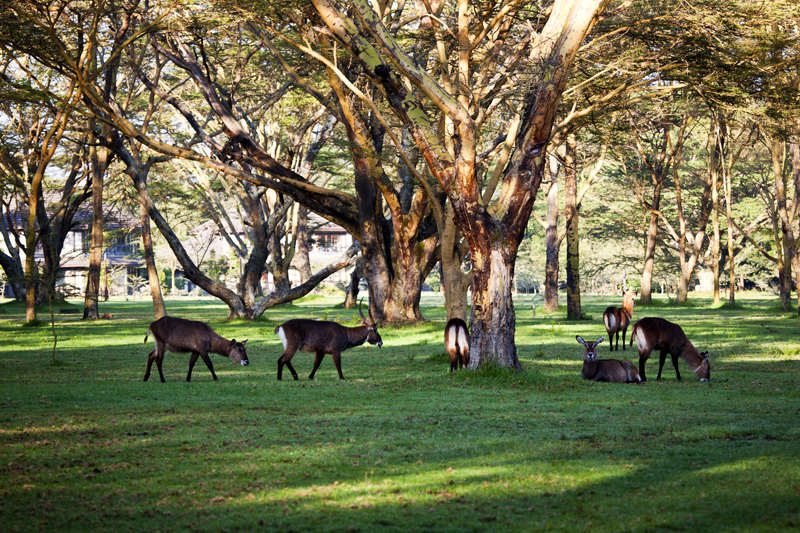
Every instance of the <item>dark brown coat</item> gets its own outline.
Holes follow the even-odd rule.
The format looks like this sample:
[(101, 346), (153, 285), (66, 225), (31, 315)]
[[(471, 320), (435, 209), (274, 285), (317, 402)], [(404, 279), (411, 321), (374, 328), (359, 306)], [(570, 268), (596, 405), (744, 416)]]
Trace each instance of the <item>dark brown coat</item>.
[(623, 341), (623, 349), (625, 351), (626, 333), (632, 317), (633, 310), (635, 305), (634, 298), (634, 294), (623, 292), (623, 303), (621, 308), (613, 306), (608, 307), (604, 312), (603, 319), (606, 330), (609, 337), (610, 351), (615, 350), (614, 341), (614, 336), (616, 333), (616, 350), (619, 350), (619, 332), (622, 331)]
[(627, 383), (638, 383), (642, 381), (634, 365), (626, 360), (606, 359), (604, 360), (598, 359), (598, 345), (604, 340), (602, 336), (594, 342), (588, 342), (583, 340), (581, 336), (576, 336), (576, 340), (585, 347), (583, 357), (584, 362), (581, 375), (584, 379), (602, 382)]
[(190, 381), (193, 368), (198, 357), (202, 358), (211, 372), (213, 379), (217, 380), (209, 354), (214, 353), (225, 356), (244, 366), (249, 364), (245, 346), (246, 341), (227, 340), (219, 335), (203, 322), (165, 316), (151, 324), (145, 337), (145, 344), (151, 332), (155, 341), (156, 347), (149, 355), (144, 381), (149, 379), (152, 364), (155, 360), (160, 376), (161, 382), (165, 382), (162, 370), (162, 362), (167, 351), (178, 353), (191, 353), (188, 372), (186, 380)]
[(296, 381), (298, 376), (290, 361), (297, 351), (316, 353), (313, 369), (309, 377), (311, 381), (326, 354), (331, 354), (340, 379), (344, 379), (341, 368), (341, 352), (352, 347), (359, 346), (366, 342), (381, 347), (382, 340), (377, 330), (377, 326), (371, 317), (368, 321), (364, 316), (359, 304), (359, 310), (362, 320), (362, 325), (355, 327), (346, 327), (334, 322), (303, 319), (293, 319), (282, 324), (274, 330), (282, 341), (284, 352), (278, 360), (277, 380), (282, 380), (283, 365), (287, 366)]
[(678, 365), (678, 358), (682, 357), (689, 365), (701, 381), (708, 381), (710, 377), (710, 364), (708, 358), (708, 352), (699, 353), (686, 336), (681, 327), (662, 318), (647, 317), (638, 321), (634, 326), (630, 343), (636, 342), (639, 353), (639, 372), (644, 382), (646, 380), (645, 363), (654, 349), (660, 351), (659, 366), (657, 380), (660, 380), (667, 353), (671, 356), (677, 379), (681, 380)]

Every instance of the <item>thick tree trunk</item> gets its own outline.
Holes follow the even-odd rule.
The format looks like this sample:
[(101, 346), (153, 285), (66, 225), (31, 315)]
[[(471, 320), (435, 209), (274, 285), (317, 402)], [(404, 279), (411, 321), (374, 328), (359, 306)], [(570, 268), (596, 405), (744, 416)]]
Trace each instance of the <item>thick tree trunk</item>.
[(579, 240), (579, 215), (577, 201), (577, 181), (576, 156), (577, 150), (575, 134), (568, 134), (566, 142), (565, 165), (565, 215), (567, 250), (566, 266), (567, 288), (567, 318), (572, 319), (582, 319), (581, 302), (580, 279), (579, 271), (580, 267)]
[(549, 159), (550, 163), (549, 168), (550, 184), (546, 192), (547, 211), (545, 233), (546, 257), (544, 289), (544, 311), (555, 311), (559, 308), (558, 297), (558, 281), (560, 241), (558, 237), (558, 181), (559, 165), (555, 157), (551, 155)]
[(150, 224), (150, 219), (143, 205), (140, 208), (140, 217), (142, 229), (142, 236), (144, 257), (147, 270), (149, 283), (154, 309), (154, 316), (155, 320), (166, 316), (166, 311), (158, 275), (153, 248)]
[(463, 271), (462, 266), (468, 251), (468, 245), (463, 239), (455, 223), (455, 216), (452, 206), (448, 203), (445, 212), (445, 227), (440, 237), (441, 245), (441, 279), (445, 300), (445, 307), (447, 311), (447, 320), (458, 318), (467, 321), (469, 317), (468, 292), (472, 282), (472, 273)]
[(473, 281), (472, 286), (473, 302), (470, 323), (470, 368), (476, 369), (487, 362), (491, 362), (501, 367), (509, 367), (520, 370), (521, 366), (518, 359), (515, 343), (515, 314), (512, 296), (512, 284), (515, 256), (508, 253), (508, 250), (495, 243), (493, 247), (479, 250), (471, 250), (472, 254), (478, 254), (473, 262)]

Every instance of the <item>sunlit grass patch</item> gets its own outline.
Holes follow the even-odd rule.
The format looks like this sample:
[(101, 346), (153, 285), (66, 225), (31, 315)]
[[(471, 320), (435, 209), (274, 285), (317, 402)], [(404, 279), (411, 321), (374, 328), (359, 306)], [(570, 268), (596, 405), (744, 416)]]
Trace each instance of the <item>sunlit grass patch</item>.
[[(191, 383), (185, 381), (189, 354), (168, 354), (163, 365), (167, 383), (141, 381), (152, 342), (142, 344), (153, 310), (146, 302), (108, 302), (117, 321), (58, 321), (60, 367), (49, 366), (52, 337), (48, 328), (20, 329), (23, 306), (0, 317), (0, 487), (3, 531), (107, 529), (229, 531), (540, 531), (790, 530), (800, 522), (796, 493), (800, 436), (796, 321), (766, 314), (771, 298), (744, 299), (741, 310), (711, 309), (709, 299), (688, 310), (657, 304), (634, 313), (634, 319), (657, 315), (681, 324), (692, 342), (712, 348), (712, 382), (700, 383), (681, 360), (682, 382), (678, 382), (668, 361), (661, 383), (654, 380), (657, 357), (647, 362), (651, 380), (641, 386), (597, 383), (581, 379), (582, 351), (574, 336), (605, 336), (601, 311), (617, 299), (588, 295), (585, 306), (591, 321), (563, 321), (564, 311), (534, 318), (521, 306), (517, 319), (517, 349), (524, 372), (490, 367), (451, 373), (443, 342), (444, 313), (440, 296), (423, 296), (423, 313), (430, 321), (417, 326), (381, 327), (384, 347), (364, 346), (348, 350), (341, 356), (346, 381), (340, 381), (327, 355), (313, 382), (308, 380), (314, 355), (298, 355), (293, 362), (302, 379), (276, 382), (277, 358), (283, 350), (273, 328), (289, 318), (308, 316), (356, 322), (358, 311), (334, 308), (341, 300), (324, 296), (269, 310), (262, 321), (227, 321), (227, 308), (212, 300), (167, 302), (171, 314), (208, 321), (222, 336), (248, 340), (249, 367), (212, 355), (217, 383), (199, 361)], [(636, 360), (636, 349), (609, 353), (604, 342), (601, 356)]]

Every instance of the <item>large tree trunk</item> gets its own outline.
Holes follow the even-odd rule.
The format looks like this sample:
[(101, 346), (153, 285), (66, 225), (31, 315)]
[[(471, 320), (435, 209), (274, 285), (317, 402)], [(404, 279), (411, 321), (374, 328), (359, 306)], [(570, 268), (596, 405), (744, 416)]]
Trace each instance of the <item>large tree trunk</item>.
[[(399, 195), (379, 185), (386, 178), (380, 157), (374, 157), (382, 152), (385, 131), (373, 115), (369, 121), (360, 112), (336, 75), (329, 71), (330, 82), (336, 91), (344, 125), (350, 142), (351, 156), (354, 164), (355, 186), (362, 223), (361, 231), (354, 237), (360, 242), (364, 256), (363, 271), (369, 288), (371, 317), (378, 323), (411, 323), (423, 320), (419, 304), (423, 284), (435, 263), (433, 259), (437, 237), (429, 237), (424, 226), (428, 204), (427, 195), (422, 190), (412, 195)], [(385, 206), (392, 214), (388, 219), (384, 214)]]
[(472, 290), (473, 298), (470, 322), (470, 368), (477, 368), (483, 364), (491, 362), (501, 367), (509, 367), (520, 370), (521, 366), (518, 359), (515, 342), (515, 314), (512, 296), (512, 283), (517, 249), (510, 250), (499, 243), (491, 243), (491, 240), (482, 240), (480, 250), (471, 249), (471, 256), (477, 256), (473, 261), (473, 275)]
[(572, 319), (582, 319), (580, 283), (579, 226), (579, 215), (577, 203), (577, 179), (576, 158), (577, 149), (575, 135), (571, 132), (566, 138), (565, 169), (565, 215), (567, 248), (566, 253), (567, 301), (567, 318)]
[(544, 289), (544, 311), (555, 311), (559, 308), (558, 295), (558, 282), (560, 241), (558, 237), (558, 183), (559, 165), (555, 156), (551, 154), (548, 159), (550, 163), (548, 168), (550, 180), (549, 187), (545, 187), (547, 209), (545, 233), (546, 257)]
[(468, 251), (468, 244), (462, 239), (462, 235), (455, 223), (455, 215), (452, 206), (449, 202), (445, 209), (445, 218), (444, 231), (440, 234), (441, 249), (441, 279), (444, 295), (448, 321), (453, 318), (460, 318), (467, 321), (469, 317), (468, 292), (472, 282), (472, 273), (463, 271), (462, 266)]
[(156, 266), (151, 233), (150, 222), (150, 218), (147, 213), (143, 204), (140, 209), (140, 217), (142, 229), (142, 236), (144, 257), (147, 270), (149, 283), (154, 309), (154, 315), (155, 321), (167, 315), (159, 281), (158, 271)]

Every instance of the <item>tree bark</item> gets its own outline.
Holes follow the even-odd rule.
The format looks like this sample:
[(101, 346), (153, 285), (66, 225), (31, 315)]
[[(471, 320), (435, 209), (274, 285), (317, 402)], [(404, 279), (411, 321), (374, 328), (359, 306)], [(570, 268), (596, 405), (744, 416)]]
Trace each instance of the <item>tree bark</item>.
[(295, 242), (295, 252), (292, 263), (298, 272), (300, 277), (300, 282), (305, 283), (313, 275), (312, 271), (309, 256), (308, 221), (308, 210), (300, 204), (295, 204), (295, 213), (296, 221), (293, 225), (293, 235), (296, 235)]
[[(642, 304), (646, 305), (651, 302), (652, 294), (652, 284), (656, 243), (658, 232), (658, 215), (651, 212), (649, 225), (646, 238), (644, 260), (642, 278), (642, 290), (640, 300)], [(654, 189), (652, 203), (652, 208), (656, 210), (660, 209), (661, 191), (664, 182), (658, 182)]]
[(83, 318), (89, 320), (95, 320), (99, 318), (100, 279), (103, 247), (103, 232), (104, 228), (103, 211), (103, 194), (105, 173), (112, 156), (111, 151), (104, 147), (90, 146), (90, 157), (92, 168), (92, 226), (89, 259), (89, 265), (87, 273)]
[(142, 236), (144, 257), (148, 275), (149, 284), (154, 310), (154, 319), (157, 320), (167, 315), (161, 289), (153, 248), (150, 224), (150, 218), (147, 214), (144, 205), (140, 205), (140, 218), (142, 230)]
[(445, 219), (444, 230), (440, 233), (441, 251), (441, 279), (445, 300), (448, 321), (454, 318), (460, 318), (466, 322), (469, 317), (468, 292), (472, 282), (472, 271), (464, 272), (462, 266), (469, 251), (469, 246), (463, 238), (455, 222), (455, 215), (452, 206), (449, 202), (445, 209)]
[(363, 276), (363, 271), (361, 261), (358, 261), (350, 275), (350, 282), (346, 290), (344, 308), (348, 309), (352, 309), (356, 307), (359, 290), (359, 285), (360, 281)]
[(546, 200), (547, 210), (545, 232), (546, 258), (544, 290), (544, 310), (550, 312), (558, 310), (558, 281), (560, 241), (558, 237), (558, 183), (559, 165), (555, 156), (551, 154), (548, 159), (550, 163), (548, 168), (550, 180), (549, 187), (546, 187)]
[(25, 266), (26, 294), (26, 322), (32, 322), (36, 320), (37, 286), (40, 282), (38, 271), (35, 261), (35, 253), (38, 234), (36, 222), (38, 205), (43, 195), (42, 186), (46, 169), (55, 153), (63, 135), (75, 102), (81, 98), (81, 89), (76, 90), (76, 82), (71, 82), (67, 95), (64, 99), (66, 105), (58, 111), (51, 127), (45, 134), (40, 148), (36, 170), (31, 180), (28, 202), (27, 224), (25, 228), (26, 252)]
[(577, 146), (576, 138), (574, 133), (569, 133), (566, 139), (565, 166), (565, 213), (567, 252), (566, 270), (567, 282), (567, 318), (576, 319), (582, 319), (580, 281), (579, 226), (579, 216), (577, 200), (578, 191), (576, 162)]
[[(792, 228), (792, 223), (800, 217), (800, 121), (795, 120), (793, 126), (793, 135), (789, 143), (789, 150), (794, 187), (794, 198), (792, 213), (787, 212), (788, 220), (788, 227)], [(795, 278), (798, 316), (800, 314), (800, 241), (800, 234), (795, 239), (794, 255), (792, 259)]]
[[(514, 341), (515, 335), (515, 315), (512, 294), (512, 282), (514, 271), (515, 250), (509, 250), (500, 245), (494, 244), (478, 250), (478, 260), (473, 260), (473, 282), (472, 286), (473, 302), (470, 320), (470, 368), (475, 368), (490, 361), (501, 367), (508, 367), (521, 370)], [(484, 240), (481, 244), (490, 244)], [(473, 247), (472, 252), (477, 252)]]
[(21, 302), (25, 300), (24, 273), (21, 260), (18, 253), (15, 256), (6, 254), (0, 251), (0, 265), (5, 273), (8, 283), (11, 287), (16, 301)]
[[(779, 263), (779, 275), (782, 280), (781, 287), (781, 303), (784, 310), (789, 310), (790, 306), (792, 286), (792, 277), (786, 273), (787, 266), (794, 272), (800, 282), (800, 275), (798, 271), (800, 267), (800, 252), (787, 205), (786, 179), (783, 171), (786, 143), (776, 138), (768, 138), (768, 144), (771, 155), (775, 187), (776, 210), (783, 249), (779, 256), (784, 256)], [(800, 296), (798, 296), (798, 311), (800, 314)], [(797, 291), (800, 292), (800, 284)], [(795, 180), (799, 179), (794, 175)]]
[(713, 122), (713, 128), (714, 132), (713, 137), (713, 150), (710, 150), (710, 154), (709, 170), (711, 174), (712, 187), (711, 190), (712, 201), (713, 223), (712, 260), (713, 274), (713, 305), (718, 306), (720, 302), (720, 244), (719, 203), (719, 172), (724, 161), (723, 155), (724, 131), (724, 125), (718, 116)]

